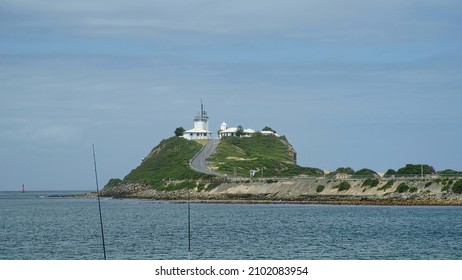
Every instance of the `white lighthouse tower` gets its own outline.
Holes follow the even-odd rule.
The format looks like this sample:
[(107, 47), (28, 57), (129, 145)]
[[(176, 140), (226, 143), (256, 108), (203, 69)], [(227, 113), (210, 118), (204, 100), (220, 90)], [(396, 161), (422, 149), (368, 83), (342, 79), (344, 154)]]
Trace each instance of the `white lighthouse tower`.
[(183, 135), (184, 138), (190, 140), (194, 140), (211, 139), (211, 132), (209, 131), (208, 120), (207, 112), (204, 109), (204, 107), (201, 98), (201, 110), (196, 116), (194, 119), (194, 128), (189, 130), (185, 131)]

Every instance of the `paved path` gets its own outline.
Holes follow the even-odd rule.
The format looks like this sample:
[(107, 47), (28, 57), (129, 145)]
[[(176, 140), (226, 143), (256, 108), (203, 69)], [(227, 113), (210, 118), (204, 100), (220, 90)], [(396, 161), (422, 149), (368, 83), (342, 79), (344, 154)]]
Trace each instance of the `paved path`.
[(192, 169), (198, 172), (208, 174), (219, 176), (223, 176), (222, 174), (215, 172), (212, 171), (207, 168), (207, 163), (206, 159), (214, 153), (220, 141), (220, 139), (210, 139), (208, 143), (196, 154), (190, 162), (190, 165)]

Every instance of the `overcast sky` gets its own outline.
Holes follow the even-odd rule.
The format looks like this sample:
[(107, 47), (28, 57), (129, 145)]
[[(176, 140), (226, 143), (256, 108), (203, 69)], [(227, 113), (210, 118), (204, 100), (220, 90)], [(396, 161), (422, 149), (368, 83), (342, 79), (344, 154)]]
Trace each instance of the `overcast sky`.
[(95, 144), (101, 186), (113, 177), (122, 178), (163, 139), (171, 137), (176, 127), (192, 128), (193, 117), (199, 111), (201, 97), (210, 117), (210, 128), (215, 136), (221, 122), (226, 121), (229, 125), (257, 129), (269, 126), (287, 137), (297, 151), (299, 165), (332, 170), (347, 165), (357, 170), (365, 167), (384, 172), (389, 168), (397, 169), (408, 163), (427, 163), (439, 170), (448, 169), (462, 170), (462, 0), (379, 0), (375, 1), (307, 0), (186, 0), (176, 1), (135, 0), (125, 1), (103, 0), (1, 0), (0, 5), (0, 190), (19, 190), (23, 182), (29, 190), (89, 190), (95, 188), (91, 144)]

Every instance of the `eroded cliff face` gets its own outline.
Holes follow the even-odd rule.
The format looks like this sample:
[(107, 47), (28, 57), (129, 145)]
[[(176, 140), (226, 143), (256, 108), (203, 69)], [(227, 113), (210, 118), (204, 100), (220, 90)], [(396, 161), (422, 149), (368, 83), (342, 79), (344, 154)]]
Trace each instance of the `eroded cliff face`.
[(440, 183), (436, 183), (428, 184), (432, 181), (422, 180), (376, 180), (377, 185), (371, 186), (365, 179), (348, 180), (316, 179), (310, 179), (276, 180), (272, 182), (265, 181), (261, 182), (232, 182), (224, 183), (209, 192), (212, 193), (247, 194), (265, 194), (272, 195), (276, 197), (315, 195), (369, 196), (385, 197), (402, 196), (409, 196), (407, 197), (432, 195), (443, 196), (449, 196), (448, 192), (441, 190), (445, 187)]
[(282, 136), (281, 139), (288, 147), (288, 153), (291, 159), (292, 158), (293, 160), (293, 164), (297, 164), (297, 153), (295, 149), (289, 142), (285, 136)]

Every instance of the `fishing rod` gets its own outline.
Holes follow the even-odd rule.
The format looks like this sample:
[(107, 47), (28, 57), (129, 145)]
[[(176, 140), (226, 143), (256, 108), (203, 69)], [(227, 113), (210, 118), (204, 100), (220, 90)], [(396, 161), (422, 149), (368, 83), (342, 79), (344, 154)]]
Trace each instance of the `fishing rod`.
[(103, 224), (101, 207), (100, 198), (99, 188), (97, 170), (96, 159), (95, 152), (95, 148), (94, 144), (92, 144), (93, 152), (94, 165), (96, 182), (97, 196), (99, 211), (100, 223), (101, 229), (102, 243), (104, 256), (104, 260), (107, 260), (106, 255), (105, 243), (104, 234)]
[(188, 185), (187, 183), (188, 189), (188, 257), (190, 261), (191, 259), (191, 223), (190, 206), (190, 182), (188, 179)]

